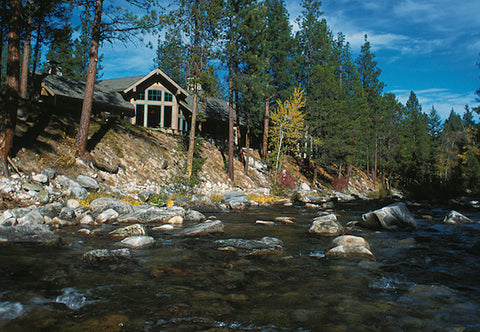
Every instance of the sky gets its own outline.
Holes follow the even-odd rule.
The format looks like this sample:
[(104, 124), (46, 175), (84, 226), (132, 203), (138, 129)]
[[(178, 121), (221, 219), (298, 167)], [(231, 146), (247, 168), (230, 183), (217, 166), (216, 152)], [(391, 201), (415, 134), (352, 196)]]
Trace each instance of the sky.
[[(399, 101), (405, 104), (412, 90), (416, 94), (424, 112), (428, 113), (433, 105), (443, 119), (447, 118), (452, 108), (459, 114), (463, 114), (465, 105), (472, 107), (480, 105), (474, 92), (480, 88), (480, 69), (477, 65), (480, 61), (480, 21), (477, 17), (480, 13), (480, 0), (347, 0), (324, 0), (321, 5), (327, 23), (334, 34), (342, 32), (350, 44), (355, 58), (358, 54), (366, 33), (381, 72), (380, 80), (385, 83), (384, 92), (393, 92)], [(147, 48), (141, 44), (127, 47), (118, 43), (110, 44), (106, 43), (101, 50), (104, 56), (102, 63), (103, 69), (103, 79), (145, 75), (154, 69), (153, 60), (156, 50)], [(299, 0), (285, 0), (293, 30), (298, 29), (296, 21), (302, 11)], [(152, 43), (156, 46), (156, 38), (147, 37)]]

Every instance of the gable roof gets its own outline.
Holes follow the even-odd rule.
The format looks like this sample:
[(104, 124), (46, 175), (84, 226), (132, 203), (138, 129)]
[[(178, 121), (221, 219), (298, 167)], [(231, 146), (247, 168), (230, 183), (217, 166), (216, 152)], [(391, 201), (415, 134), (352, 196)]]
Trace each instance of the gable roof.
[[(47, 75), (42, 82), (42, 86), (51, 96), (62, 96), (79, 100), (83, 100), (85, 92), (85, 82), (68, 78), (64, 76), (54, 75)], [(131, 110), (133, 109), (133, 105), (127, 101), (125, 101), (121, 94), (113, 90), (104, 87), (98, 84), (95, 84), (93, 101), (99, 103)]]
[[(180, 99), (185, 99), (190, 95), (174, 81), (166, 74), (161, 70), (157, 68), (145, 76), (140, 77), (140, 79), (127, 86), (122, 92), (126, 94), (131, 91), (136, 89), (136, 87), (146, 81), (155, 76), (159, 76), (166, 88), (173, 92)], [(125, 83), (127, 82), (125, 79)]]
[(103, 87), (107, 89), (113, 90), (121, 92), (126, 88), (130, 86), (136, 82), (142, 79), (144, 76), (136, 76), (132, 77), (127, 77), (123, 78), (111, 79), (103, 80), (98, 82), (98, 85)]

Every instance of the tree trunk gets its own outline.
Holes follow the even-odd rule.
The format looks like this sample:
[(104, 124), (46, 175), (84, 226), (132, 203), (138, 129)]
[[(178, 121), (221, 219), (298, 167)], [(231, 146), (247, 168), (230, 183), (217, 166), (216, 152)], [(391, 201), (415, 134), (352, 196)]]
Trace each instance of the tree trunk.
[(377, 175), (377, 169), (378, 163), (377, 165), (378, 159), (378, 139), (376, 135), (375, 138), (375, 144), (374, 161), (373, 179), (374, 186), (376, 187)]
[(21, 0), (10, 0), (8, 44), (7, 61), (6, 86), (5, 112), (0, 112), (0, 175), (9, 175), (7, 159), (11, 151), (15, 130), (17, 113), (19, 84), (19, 53), (21, 21)]
[(189, 145), (188, 151), (187, 154), (187, 169), (186, 171), (188, 179), (190, 179), (192, 174), (193, 160), (194, 147), (195, 139), (196, 124), (197, 104), (198, 93), (197, 88), (197, 83), (193, 83), (195, 84), (194, 91), (192, 107), (192, 115), (190, 128)]
[(233, 64), (230, 60), (229, 67), (229, 75), (228, 79), (229, 89), (229, 134), (228, 139), (229, 143), (228, 152), (228, 175), (232, 182), (234, 181), (234, 141), (233, 143), (234, 138), (233, 127), (234, 123), (233, 94)]
[(93, 104), (94, 88), (97, 68), (100, 37), (100, 31), (103, 1), (104, 0), (96, 0), (94, 22), (93, 21), (92, 39), (90, 49), (90, 53), (88, 69), (85, 87), (85, 94), (82, 106), (82, 110), (78, 134), (76, 142), (77, 144), (77, 150), (81, 158), (85, 161), (89, 163), (93, 162), (93, 159), (87, 149), (88, 132)]
[(250, 131), (250, 127), (247, 123), (247, 129), (245, 137), (245, 147), (246, 151), (245, 155), (244, 172), (248, 177), (249, 165), (249, 158), (250, 150), (249, 152), (250, 146), (249, 137)]
[[(32, 22), (32, 18), (30, 14), (27, 21), (26, 35), (25, 36), (22, 58), (20, 88), (20, 97), (25, 100), (28, 96), (28, 88), (29, 66), (30, 59), (31, 43), (32, 27), (31, 29)], [(28, 5), (32, 5), (32, 0), (30, 0)]]
[(268, 156), (268, 141), (269, 121), (269, 114), (270, 102), (270, 98), (267, 96), (265, 103), (264, 125), (263, 136), (262, 153), (262, 157), (266, 159)]

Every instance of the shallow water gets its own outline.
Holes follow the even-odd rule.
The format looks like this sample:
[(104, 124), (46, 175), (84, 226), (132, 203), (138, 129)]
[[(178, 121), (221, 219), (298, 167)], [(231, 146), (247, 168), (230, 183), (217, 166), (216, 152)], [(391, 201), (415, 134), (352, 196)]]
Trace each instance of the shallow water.
[[(12, 331), (53, 330), (60, 331), (115, 330), (144, 331), (172, 330), (189, 331), (203, 330), (260, 331), (403, 331), (407, 330), (438, 331), (480, 331), (480, 247), (479, 242), (480, 224), (460, 226), (445, 225), (440, 222), (448, 211), (440, 208), (434, 210), (434, 220), (417, 219), (419, 226), (417, 230), (408, 232), (383, 232), (355, 229), (349, 233), (365, 237), (378, 261), (328, 260), (323, 256), (332, 238), (311, 236), (307, 232), (316, 210), (298, 207), (269, 207), (216, 215), (225, 223), (225, 234), (209, 238), (180, 240), (160, 232), (149, 231), (157, 240), (155, 248), (133, 250), (134, 262), (90, 270), (81, 265), (82, 253), (95, 248), (115, 248), (115, 241), (106, 238), (76, 234), (77, 227), (67, 227), (60, 231), (65, 245), (53, 248), (28, 245), (0, 246), (0, 330)], [(285, 243), (286, 251), (282, 257), (251, 258), (214, 250), (209, 245), (214, 239), (225, 238), (259, 239), (264, 236), (277, 237)], [(335, 210), (342, 224), (360, 219), (361, 214), (386, 204), (371, 202), (356, 202), (337, 206)], [(270, 220), (277, 216), (293, 216), (297, 220), (295, 225), (255, 226), (255, 220)], [(480, 220), (480, 214), (464, 213), (475, 221)]]

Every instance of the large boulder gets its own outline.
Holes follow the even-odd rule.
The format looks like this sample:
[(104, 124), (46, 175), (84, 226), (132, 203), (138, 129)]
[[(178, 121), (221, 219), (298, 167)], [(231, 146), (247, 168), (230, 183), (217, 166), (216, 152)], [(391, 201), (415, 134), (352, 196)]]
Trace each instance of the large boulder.
[(337, 222), (337, 218), (334, 214), (326, 215), (314, 218), (311, 226), (308, 233), (322, 236), (338, 236), (344, 232), (344, 228)]
[(284, 250), (284, 245), (282, 241), (276, 238), (270, 237), (264, 237), (259, 240), (231, 239), (227, 239), (219, 240), (215, 241), (218, 250), (231, 251), (236, 253), (240, 255), (252, 256), (269, 255), (279, 255), (283, 254)]
[(55, 245), (59, 243), (60, 239), (58, 236), (53, 233), (47, 225), (25, 224), (24, 225), (10, 226), (0, 226), (0, 243), (33, 243), (45, 245)]
[(77, 183), (81, 185), (84, 188), (92, 190), (97, 190), (99, 189), (99, 185), (97, 181), (94, 179), (88, 176), (82, 175), (78, 175), (76, 179)]
[(200, 223), (188, 228), (184, 229), (174, 236), (181, 237), (191, 237), (204, 236), (219, 233), (224, 233), (224, 224), (219, 220), (207, 220), (206, 222)]
[(91, 214), (95, 217), (104, 211), (108, 209), (113, 209), (121, 215), (132, 213), (134, 210), (131, 204), (120, 200), (108, 197), (102, 197), (92, 201), (89, 207)]
[(181, 207), (174, 206), (170, 207), (160, 207), (148, 205), (134, 207), (133, 211), (118, 218), (118, 222), (139, 223), (165, 223), (174, 217), (179, 216), (183, 218), (185, 215), (185, 210)]
[(120, 263), (133, 259), (130, 250), (127, 248), (122, 248), (120, 249), (97, 249), (91, 250), (83, 254), (82, 259), (83, 264), (88, 267), (97, 267), (102, 265), (106, 265)]
[(364, 259), (375, 260), (375, 257), (370, 250), (370, 247), (368, 243), (364, 238), (356, 236), (348, 235), (344, 235), (335, 238), (332, 242), (329, 250), (325, 253), (325, 257), (330, 258), (355, 258)]
[(474, 221), (460, 213), (456, 211), (452, 210), (445, 217), (443, 221), (444, 223), (449, 224), (457, 225), (458, 224), (468, 224), (475, 223)]
[(402, 202), (398, 202), (374, 211), (366, 213), (362, 215), (362, 220), (359, 224), (360, 226), (372, 229), (384, 229), (388, 230), (407, 229), (415, 229), (417, 225), (416, 221), (412, 213), (408, 209), (406, 205)]
[(224, 193), (223, 198), (224, 201), (227, 207), (233, 210), (242, 210), (249, 206), (250, 206), (251, 203), (249, 199), (243, 192), (237, 191), (232, 191)]

